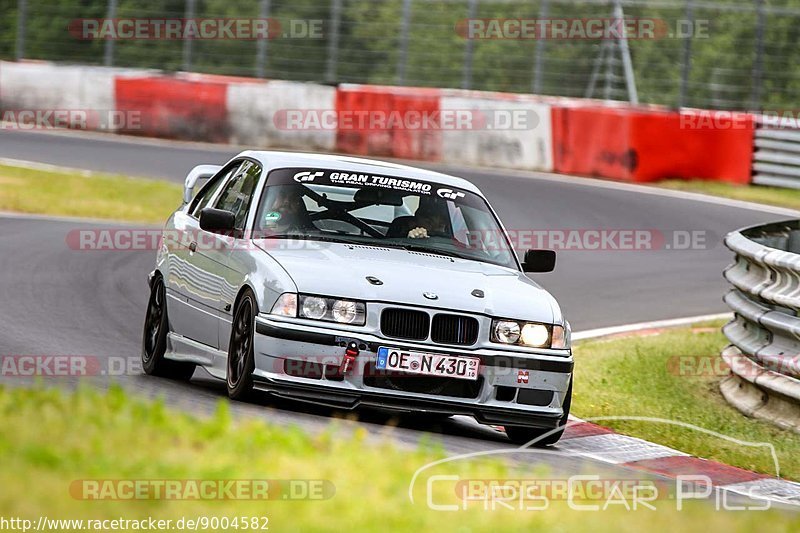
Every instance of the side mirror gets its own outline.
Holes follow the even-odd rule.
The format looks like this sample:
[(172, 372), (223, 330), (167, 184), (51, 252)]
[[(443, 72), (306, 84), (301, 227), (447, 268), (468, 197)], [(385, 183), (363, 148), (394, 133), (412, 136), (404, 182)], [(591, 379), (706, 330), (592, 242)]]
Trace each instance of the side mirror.
[(214, 233), (222, 233), (233, 234), (235, 223), (235, 215), (231, 212), (207, 207), (201, 210), (199, 218), (199, 225), (202, 230)]
[(193, 194), (193, 190), (199, 180), (210, 178), (218, 173), (223, 167), (216, 165), (200, 165), (193, 168), (186, 177), (184, 184), (183, 200), (186, 205), (192, 201)]
[(525, 251), (525, 254), (523, 264), (523, 272), (536, 272), (540, 273), (554, 271), (556, 260), (556, 252), (552, 250), (532, 250), (534, 249)]

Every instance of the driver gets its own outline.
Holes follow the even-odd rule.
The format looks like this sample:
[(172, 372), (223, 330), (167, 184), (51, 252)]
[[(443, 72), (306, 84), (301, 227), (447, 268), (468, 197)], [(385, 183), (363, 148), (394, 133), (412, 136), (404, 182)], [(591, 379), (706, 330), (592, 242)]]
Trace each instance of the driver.
[(303, 197), (302, 189), (294, 185), (277, 185), (269, 188), (268, 194), (273, 196), (272, 201), (268, 203), (262, 214), (260, 224), (261, 229), (274, 233), (301, 232), (314, 227), (309, 216)]
[(432, 236), (446, 237), (450, 237), (449, 226), (448, 222), (449, 218), (445, 202), (433, 197), (421, 197), (418, 209), (417, 209), (413, 218), (410, 222), (410, 229), (408, 233), (408, 238), (428, 238)]

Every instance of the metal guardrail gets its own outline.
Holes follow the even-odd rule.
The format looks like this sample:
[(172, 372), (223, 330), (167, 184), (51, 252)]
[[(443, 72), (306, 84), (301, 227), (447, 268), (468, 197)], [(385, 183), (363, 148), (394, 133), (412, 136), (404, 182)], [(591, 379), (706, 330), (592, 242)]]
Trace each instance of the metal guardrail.
[(773, 129), (764, 124), (764, 117), (757, 117), (757, 127), (755, 131), (753, 166), (753, 183), (761, 185), (795, 188), (800, 188), (800, 129)]
[(800, 315), (800, 219), (752, 227), (730, 233), (725, 238), (725, 245), (736, 254), (735, 262), (725, 270), (724, 276), (733, 288), (723, 299), (734, 313), (734, 319), (723, 327), (723, 332), (731, 343), (721, 355), (731, 368), (731, 375), (723, 381), (720, 388), (727, 401), (747, 415), (768, 420), (782, 427), (800, 431)]

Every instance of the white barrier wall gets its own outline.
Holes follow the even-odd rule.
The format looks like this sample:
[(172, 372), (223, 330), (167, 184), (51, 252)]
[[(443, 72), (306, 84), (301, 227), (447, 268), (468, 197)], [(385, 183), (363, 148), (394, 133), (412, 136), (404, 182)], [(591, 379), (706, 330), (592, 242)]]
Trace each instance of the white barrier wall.
[(0, 102), (5, 108), (14, 109), (81, 110), (85, 109), (100, 110), (114, 110), (114, 85), (115, 73), (113, 69), (78, 66), (58, 66), (46, 63), (22, 63), (0, 62)]
[(113, 113), (116, 109), (115, 92), (115, 79), (120, 76), (129, 75), (139, 75), (151, 71), (84, 66), (58, 65), (44, 62), (0, 62), (0, 109), (16, 111), (61, 111), (86, 112), (93, 129), (113, 130)]
[[(441, 96), (440, 105), (441, 109), (455, 112), (469, 110), (474, 128), (443, 130), (442, 161), (470, 165), (553, 171), (553, 154), (551, 120), (551, 105), (539, 102), (478, 96), (479, 93), (471, 92), (464, 96), (455, 94)], [(488, 121), (481, 124), (481, 115)]]
[(303, 117), (318, 117), (321, 112), (335, 110), (336, 88), (317, 84), (285, 81), (230, 83), (227, 90), (228, 117), (232, 143), (261, 147), (281, 147), (305, 150), (333, 151), (336, 146), (336, 129), (318, 129), (304, 120), (303, 127), (295, 127), (285, 121), (288, 112), (300, 112)]

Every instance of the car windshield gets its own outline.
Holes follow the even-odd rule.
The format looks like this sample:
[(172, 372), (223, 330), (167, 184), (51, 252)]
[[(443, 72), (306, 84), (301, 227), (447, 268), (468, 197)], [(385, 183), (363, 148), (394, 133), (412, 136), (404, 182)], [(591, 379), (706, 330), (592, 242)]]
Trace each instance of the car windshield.
[(398, 248), (485, 262), (518, 269), (511, 246), (483, 197), (466, 190), (419, 180), (330, 170), (292, 168), (271, 171), (260, 200), (254, 230), (257, 238), (320, 240)]

